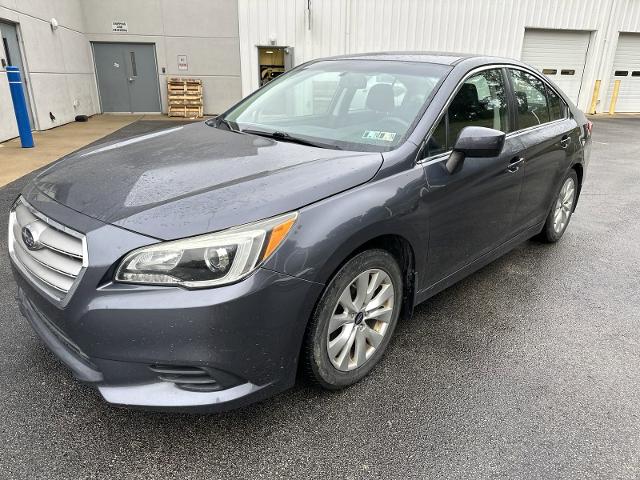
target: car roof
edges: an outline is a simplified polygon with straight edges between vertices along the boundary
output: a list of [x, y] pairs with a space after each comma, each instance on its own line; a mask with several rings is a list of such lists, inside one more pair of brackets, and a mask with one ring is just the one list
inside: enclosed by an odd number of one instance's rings
[[475, 60], [475, 63], [504, 63], [517, 65], [522, 63], [514, 59], [476, 54], [467, 54], [447, 52], [431, 52], [409, 51], [396, 51], [392, 52], [374, 52], [354, 54], [350, 54], [317, 59], [317, 61], [328, 60], [378, 60], [433, 63], [453, 66], [465, 60]]

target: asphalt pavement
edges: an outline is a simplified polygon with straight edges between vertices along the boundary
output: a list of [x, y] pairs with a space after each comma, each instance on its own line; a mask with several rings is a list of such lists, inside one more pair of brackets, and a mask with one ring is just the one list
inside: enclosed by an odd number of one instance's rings
[[[215, 415], [162, 414], [114, 408], [104, 403], [93, 389], [75, 381], [66, 369], [48, 352], [18, 311], [6, 251], [6, 235], [0, 238], [0, 479], [115, 478], [139, 479], [264, 478], [413, 478], [640, 479], [640, 118], [595, 118], [593, 155], [577, 210], [562, 241], [550, 246], [530, 241], [418, 307], [413, 318], [400, 324], [382, 363], [364, 381], [342, 392], [332, 393], [301, 385], [274, 398], [234, 412]], [[0, 189], [0, 230], [6, 231], [8, 208], [26, 181], [26, 177]], [[139, 132], [135, 126], [119, 132], [121, 136]]]

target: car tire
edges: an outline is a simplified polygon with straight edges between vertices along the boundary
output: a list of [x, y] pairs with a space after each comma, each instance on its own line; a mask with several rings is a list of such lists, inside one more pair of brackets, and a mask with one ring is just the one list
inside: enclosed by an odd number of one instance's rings
[[368, 374], [382, 357], [396, 326], [402, 305], [403, 277], [398, 263], [390, 253], [381, 249], [371, 249], [358, 254], [345, 263], [329, 282], [314, 311], [306, 332], [301, 359], [306, 377], [313, 383], [330, 390], [338, 390], [356, 383]]
[[555, 243], [562, 237], [570, 221], [575, 205], [578, 189], [578, 181], [576, 171], [572, 168], [565, 176], [562, 181], [558, 192], [554, 200], [542, 230], [537, 238], [546, 243]]

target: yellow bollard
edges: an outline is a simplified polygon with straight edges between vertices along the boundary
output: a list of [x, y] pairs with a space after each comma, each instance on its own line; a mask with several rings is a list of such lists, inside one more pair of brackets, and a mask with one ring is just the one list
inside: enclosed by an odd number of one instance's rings
[[614, 85], [611, 101], [609, 110], [609, 114], [612, 115], [615, 113], [615, 109], [619, 91], [621, 80], [615, 80]]
[[588, 113], [591, 114], [595, 114], [596, 112], [596, 106], [598, 101], [601, 83], [601, 80], [596, 80], [595, 83], [590, 107]]

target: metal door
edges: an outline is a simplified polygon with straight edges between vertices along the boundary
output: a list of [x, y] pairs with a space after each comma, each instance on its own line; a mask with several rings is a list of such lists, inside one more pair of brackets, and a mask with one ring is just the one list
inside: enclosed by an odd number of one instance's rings
[[27, 109], [30, 125], [32, 129], [34, 127], [27, 86], [27, 79], [25, 73], [19, 46], [16, 24], [14, 24], [0, 21], [0, 33], [2, 38], [2, 42], [4, 50], [4, 57], [2, 54], [2, 48], [0, 48], [0, 55], [3, 59], [2, 70], [8, 65], [18, 67], [20, 71], [25, 98], [27, 101]]
[[160, 103], [157, 71], [154, 45], [146, 44], [102, 43], [94, 43], [93, 48], [100, 98], [103, 112], [160, 112]]

